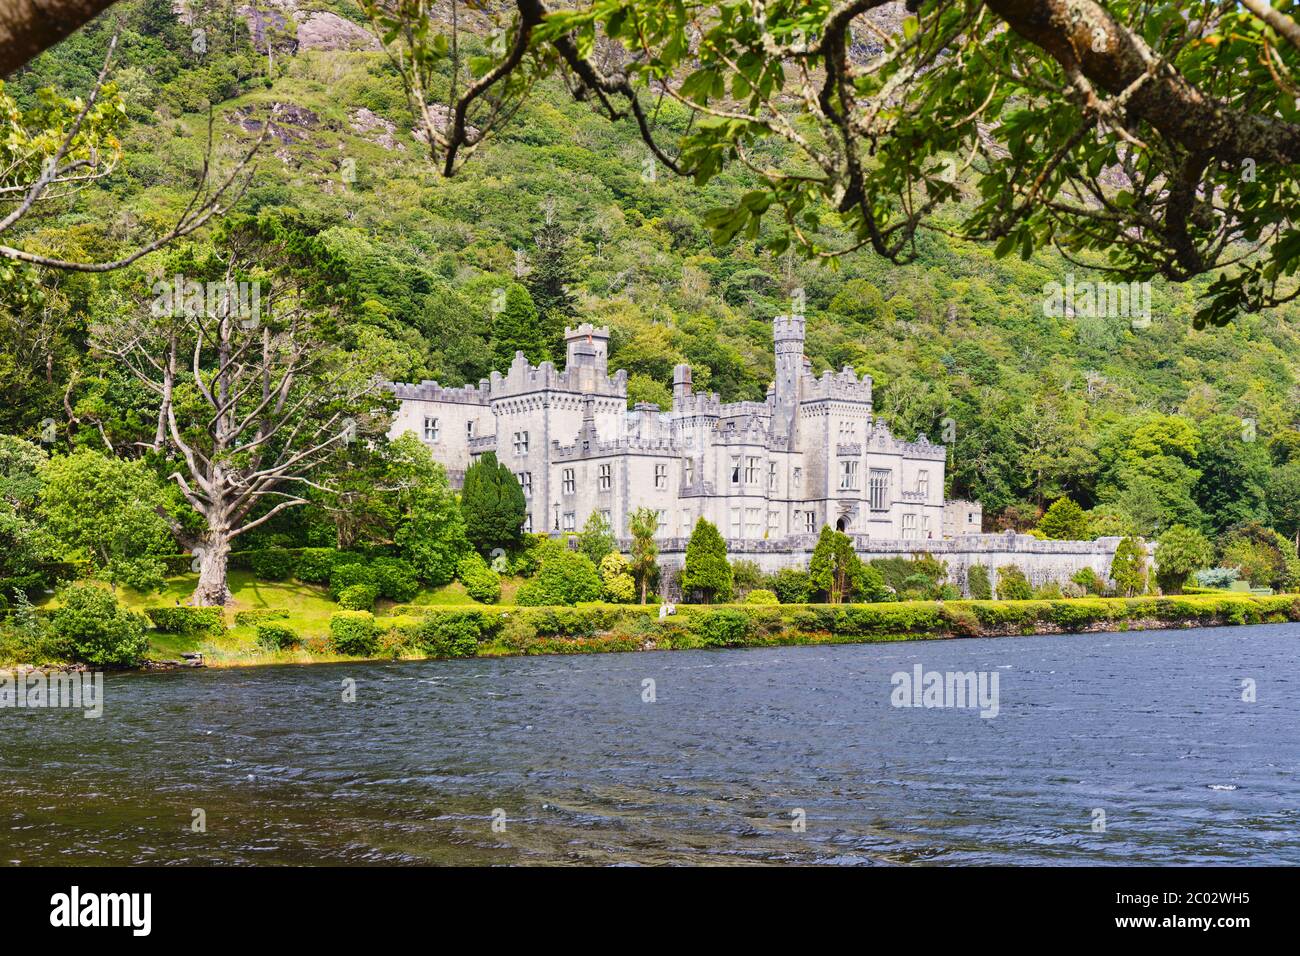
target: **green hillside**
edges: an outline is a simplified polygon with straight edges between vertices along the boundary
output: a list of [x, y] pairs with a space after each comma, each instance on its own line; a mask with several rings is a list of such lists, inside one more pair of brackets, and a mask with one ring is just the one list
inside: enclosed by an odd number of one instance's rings
[[[272, 36], [272, 54], [251, 47], [244, 21], [227, 11], [207, 14], [206, 53], [192, 52], [192, 27], [179, 23], [167, 0], [136, 0], [113, 10], [124, 26], [114, 79], [126, 106], [125, 157], [114, 175], [48, 210], [19, 237], [28, 246], [96, 258], [140, 239], [181, 210], [201, 164], [210, 102], [219, 157], [228, 159], [250, 143], [274, 104], [282, 113], [237, 211], [280, 218], [318, 236], [342, 262], [354, 293], [349, 332], [382, 356], [380, 372], [395, 380], [476, 381], [514, 350], [508, 327], [493, 328], [493, 290], [523, 285], [547, 333], [531, 357], [555, 356], [557, 329], [576, 319], [612, 326], [611, 364], [630, 372], [632, 400], [668, 401], [671, 366], [690, 361], [698, 382], [728, 400], [761, 398], [772, 371], [769, 320], [802, 288], [809, 320], [808, 352], [817, 370], [848, 365], [875, 378], [878, 411], [903, 437], [923, 433], [951, 444], [948, 495], [981, 499], [989, 526], [1032, 526], [1039, 509], [1066, 494], [1092, 513], [1091, 532], [1157, 533], [1176, 521], [1214, 533], [1252, 520], [1268, 523], [1290, 538], [1299, 530], [1294, 502], [1300, 479], [1295, 403], [1300, 347], [1295, 309], [1246, 317], [1223, 329], [1193, 330], [1195, 287], [1154, 285], [1150, 327], [1135, 327], [1127, 317], [1045, 316], [1044, 284], [1092, 278], [1052, 254], [998, 260], [989, 249], [922, 232], [919, 261], [901, 268], [860, 252], [831, 265], [771, 256], [741, 237], [721, 249], [710, 242], [703, 215], [746, 188], [739, 175], [727, 172], [701, 190], [661, 170], [649, 177], [645, 150], [627, 125], [612, 125], [558, 87], [540, 89], [501, 138], [487, 142], [454, 180], [441, 179], [422, 154], [400, 85], [383, 52], [293, 49], [298, 19], [317, 9], [363, 23], [359, 8], [349, 2], [301, 3]], [[46, 419], [77, 419], [70, 442], [124, 451], [149, 423], [133, 413], [132, 389], [119, 370], [84, 347], [88, 322], [121, 308], [132, 283], [168, 273], [168, 254], [156, 254], [129, 271], [103, 276], [31, 275], [47, 293], [37, 304], [8, 294], [0, 306], [0, 432], [33, 437]], [[46, 85], [70, 95], [89, 88], [115, 22], [103, 17], [10, 79], [4, 91], [25, 109]], [[685, 122], [681, 112], [664, 102], [654, 120], [664, 128]]]

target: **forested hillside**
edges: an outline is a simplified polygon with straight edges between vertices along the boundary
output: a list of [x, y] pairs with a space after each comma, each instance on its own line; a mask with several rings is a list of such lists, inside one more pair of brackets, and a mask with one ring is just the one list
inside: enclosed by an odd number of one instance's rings
[[[427, 160], [391, 63], [365, 29], [365, 16], [350, 1], [260, 3], [252, 16], [220, 3], [179, 18], [168, 0], [132, 0], [39, 58], [2, 87], [12, 118], [38, 123], [47, 86], [68, 97], [88, 91], [119, 22], [121, 34], [110, 90], [121, 98], [122, 160], [113, 174], [54, 203], [23, 225], [25, 247], [68, 257], [104, 258], [175, 219], [198, 180], [211, 108], [216, 158], [227, 163], [253, 142], [274, 108], [278, 112], [235, 215], [313, 242], [292, 268], [337, 295], [336, 345], [366, 354], [369, 368], [393, 380], [477, 381], [521, 347], [534, 359], [559, 358], [558, 329], [578, 319], [611, 326], [612, 365], [630, 372], [631, 398], [668, 404], [672, 364], [690, 361], [698, 383], [728, 400], [761, 398], [772, 372], [770, 321], [803, 289], [808, 317], [808, 352], [817, 370], [848, 365], [875, 378], [878, 413], [903, 437], [923, 432], [950, 445], [949, 496], [981, 499], [989, 527], [1033, 527], [1040, 510], [1064, 494], [1090, 512], [1086, 533], [1158, 533], [1176, 522], [1214, 533], [1258, 520], [1293, 538], [1300, 530], [1300, 441], [1295, 408], [1300, 339], [1295, 308], [1243, 316], [1224, 328], [1192, 328], [1198, 285], [1153, 285], [1150, 326], [1126, 317], [1046, 316], [1044, 285], [1093, 278], [1052, 253], [996, 259], [993, 250], [922, 231], [919, 261], [899, 268], [862, 251], [830, 263], [771, 256], [743, 234], [722, 247], [711, 242], [705, 214], [746, 189], [740, 174], [726, 171], [701, 190], [654, 166], [630, 125], [608, 123], [558, 85], [538, 89], [500, 138], [485, 144], [455, 177], [444, 180]], [[216, 225], [123, 271], [102, 275], [10, 270], [0, 305], [0, 432], [46, 441], [50, 450], [86, 447], [137, 458], [155, 431], [139, 386], [119, 362], [88, 346], [92, 325], [140, 309], [154, 281], [180, 271], [178, 260], [228, 248]], [[653, 120], [666, 129], [686, 122], [681, 109], [663, 101]]]

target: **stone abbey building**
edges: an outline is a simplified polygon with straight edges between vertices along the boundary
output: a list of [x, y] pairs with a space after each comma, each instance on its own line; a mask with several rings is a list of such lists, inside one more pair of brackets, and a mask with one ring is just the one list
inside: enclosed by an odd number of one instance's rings
[[[593, 512], [601, 512], [619, 537], [628, 537], [628, 516], [640, 506], [656, 509], [663, 542], [687, 537], [699, 516], [715, 524], [734, 550], [764, 541], [773, 552], [802, 542], [828, 525], [861, 538], [907, 542], [938, 541], [945, 531], [944, 474], [946, 449], [921, 436], [914, 442], [899, 440], [873, 413], [872, 380], [849, 369], [815, 376], [803, 352], [805, 319], [793, 314], [773, 321], [776, 375], [763, 402], [722, 403], [717, 394], [694, 392], [690, 365], [675, 366], [671, 409], [643, 403], [627, 410], [627, 372], [608, 373], [609, 330], [585, 324], [566, 330], [567, 356], [562, 372], [549, 361], [533, 367], [519, 352], [506, 375], [495, 372], [476, 386], [445, 388], [433, 382], [394, 385], [401, 404], [391, 433], [416, 432], [448, 470], [455, 487], [474, 458], [490, 450], [520, 479], [528, 505], [527, 531], [578, 531]], [[961, 523], [949, 516], [949, 534], [980, 530], [977, 507], [965, 502]]]

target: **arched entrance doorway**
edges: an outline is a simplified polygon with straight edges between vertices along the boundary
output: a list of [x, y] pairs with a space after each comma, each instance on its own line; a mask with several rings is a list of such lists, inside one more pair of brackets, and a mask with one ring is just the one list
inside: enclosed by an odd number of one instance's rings
[[846, 530], [847, 524], [845, 517], [840, 517], [836, 523], [836, 530], [839, 532], [843, 532]]

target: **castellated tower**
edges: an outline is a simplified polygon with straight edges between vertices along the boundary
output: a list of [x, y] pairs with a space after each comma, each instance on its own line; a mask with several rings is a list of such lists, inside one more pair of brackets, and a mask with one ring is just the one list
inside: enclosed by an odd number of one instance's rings
[[596, 327], [588, 323], [583, 323], [575, 327], [565, 327], [566, 357], [566, 367], [587, 365], [598, 369], [603, 372], [607, 370], [610, 332], [608, 327]]
[[804, 367], [805, 316], [795, 313], [790, 315], [776, 316], [773, 321], [775, 362], [775, 377], [773, 393], [772, 432], [774, 438], [786, 440], [792, 449], [795, 443], [800, 397], [800, 383]]

